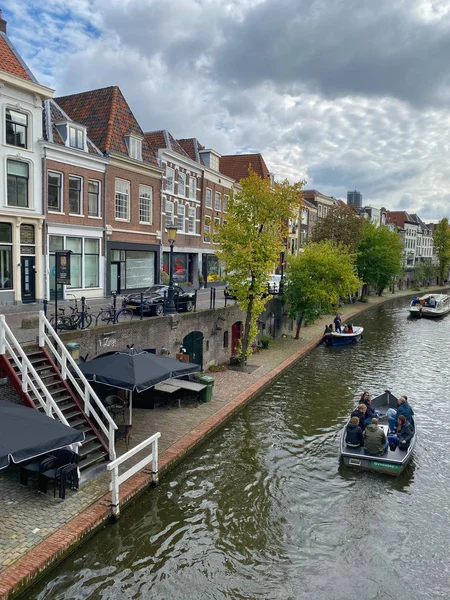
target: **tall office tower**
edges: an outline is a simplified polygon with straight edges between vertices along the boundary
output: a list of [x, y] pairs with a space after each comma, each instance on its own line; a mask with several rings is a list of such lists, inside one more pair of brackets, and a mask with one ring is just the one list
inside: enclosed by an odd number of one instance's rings
[[362, 206], [362, 193], [356, 190], [352, 190], [354, 191], [348, 191], [347, 194], [347, 203], [349, 206], [353, 206], [356, 208], [361, 208]]

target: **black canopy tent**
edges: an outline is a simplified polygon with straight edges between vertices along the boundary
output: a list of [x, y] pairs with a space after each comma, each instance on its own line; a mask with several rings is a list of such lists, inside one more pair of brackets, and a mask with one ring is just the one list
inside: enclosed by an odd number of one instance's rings
[[0, 469], [6, 468], [11, 460], [15, 463], [19, 463], [72, 444], [84, 441], [84, 433], [66, 425], [36, 410], [22, 405], [0, 400]]
[[199, 365], [178, 360], [168, 357], [130, 348], [126, 351], [95, 358], [78, 366], [88, 380], [120, 389], [128, 390], [130, 394], [130, 422], [131, 424], [132, 391], [142, 392], [165, 380], [182, 376], [201, 370]]

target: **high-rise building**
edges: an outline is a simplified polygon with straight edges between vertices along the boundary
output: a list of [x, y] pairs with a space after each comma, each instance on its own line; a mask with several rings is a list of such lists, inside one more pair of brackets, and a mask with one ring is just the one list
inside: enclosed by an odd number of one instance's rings
[[362, 193], [356, 190], [352, 190], [354, 191], [348, 191], [347, 194], [347, 205], [352, 206], [356, 208], [361, 208], [362, 206]]

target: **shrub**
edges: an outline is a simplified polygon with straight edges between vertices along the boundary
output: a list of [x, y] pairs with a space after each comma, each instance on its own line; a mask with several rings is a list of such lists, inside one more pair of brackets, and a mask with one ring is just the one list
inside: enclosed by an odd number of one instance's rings
[[273, 339], [271, 336], [267, 335], [263, 335], [260, 339], [260, 342], [263, 348], [268, 348]]
[[169, 285], [169, 277], [168, 273], [162, 270], [160, 273], [160, 280], [161, 284]]
[[360, 302], [367, 303], [368, 301], [368, 300], [367, 296], [360, 296], [362, 297], [358, 298], [358, 302]]

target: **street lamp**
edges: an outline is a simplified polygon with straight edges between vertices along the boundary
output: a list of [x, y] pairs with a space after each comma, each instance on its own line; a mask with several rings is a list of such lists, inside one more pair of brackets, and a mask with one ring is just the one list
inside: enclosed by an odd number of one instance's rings
[[169, 284], [167, 298], [166, 314], [173, 314], [177, 313], [174, 301], [174, 295], [173, 272], [174, 265], [173, 258], [173, 249], [176, 238], [177, 228], [173, 224], [167, 228], [168, 239], [170, 246], [169, 269]]

